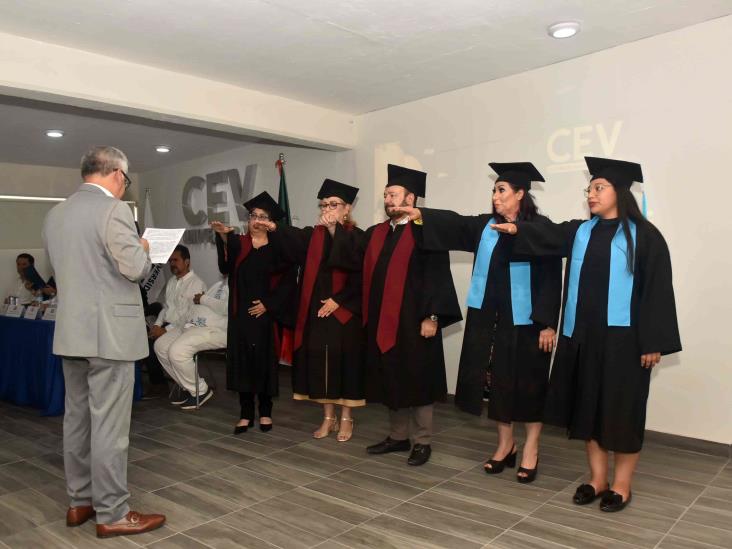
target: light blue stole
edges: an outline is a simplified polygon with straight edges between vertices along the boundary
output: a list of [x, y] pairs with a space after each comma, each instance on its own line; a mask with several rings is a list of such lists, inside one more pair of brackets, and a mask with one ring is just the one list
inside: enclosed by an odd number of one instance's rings
[[[493, 251], [499, 239], [498, 231], [491, 229], [490, 225], [494, 223], [494, 218], [490, 218], [482, 233], [476, 257], [467, 298], [467, 305], [472, 308], [481, 309], [483, 303], [485, 290]], [[531, 319], [532, 308], [531, 293], [531, 267], [530, 262], [510, 262], [510, 279], [513, 321], [513, 325], [529, 325], [533, 323]]]
[[[630, 326], [630, 309], [634, 276], [627, 269], [627, 258], [628, 254], [627, 243], [620, 223], [611, 242], [610, 267], [610, 272], [608, 296], [608, 315], [607, 322], [608, 326]], [[572, 337], [575, 325], [578, 291], [580, 274], [591, 233], [599, 221], [600, 217], [595, 217], [582, 223], [578, 229], [574, 241], [569, 266], [569, 279], [564, 313], [563, 336]], [[632, 220], [628, 220], [634, 247], [637, 250], [636, 239], [636, 225]]]

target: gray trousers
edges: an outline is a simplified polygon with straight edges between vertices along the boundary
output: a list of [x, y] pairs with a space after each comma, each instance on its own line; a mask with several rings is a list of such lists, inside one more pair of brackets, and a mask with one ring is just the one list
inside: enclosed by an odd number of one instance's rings
[[409, 438], [411, 432], [413, 443], [426, 445], [430, 444], [433, 424], [433, 404], [428, 405], [394, 410], [389, 410], [390, 426], [391, 429], [390, 438], [394, 440], [405, 440]]
[[134, 363], [94, 358], [75, 359], [63, 358], [63, 365], [66, 395], [63, 429], [63, 447], [66, 484], [72, 507], [93, 505], [97, 515], [96, 519], [99, 524], [107, 524], [123, 519], [128, 512], [127, 466], [131, 412], [134, 384]]

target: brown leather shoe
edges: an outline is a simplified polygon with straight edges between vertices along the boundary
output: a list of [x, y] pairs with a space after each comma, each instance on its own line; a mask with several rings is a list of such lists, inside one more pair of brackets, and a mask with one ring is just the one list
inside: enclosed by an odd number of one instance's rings
[[92, 506], [80, 506], [76, 507], [68, 507], [66, 518], [66, 523], [68, 527], [73, 527], [80, 526], [95, 515], [95, 512]]
[[117, 536], [139, 534], [151, 531], [161, 527], [166, 522], [166, 516], [159, 514], [149, 514], [145, 515], [131, 510], [125, 517], [125, 521], [114, 524], [97, 524], [96, 531], [98, 538], [105, 538]]

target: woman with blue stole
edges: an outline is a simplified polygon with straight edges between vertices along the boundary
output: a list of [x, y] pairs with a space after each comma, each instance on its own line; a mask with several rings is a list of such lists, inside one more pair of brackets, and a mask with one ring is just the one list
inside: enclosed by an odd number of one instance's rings
[[[651, 370], [661, 357], [681, 350], [675, 306], [670, 257], [666, 242], [657, 228], [644, 218], [630, 190], [632, 182], [643, 182], [641, 166], [632, 162], [586, 157], [591, 182], [586, 192], [591, 218], [547, 226], [534, 223], [496, 224], [494, 228], [503, 233], [516, 235], [514, 252], [535, 256], [568, 257], [565, 273], [563, 317], [548, 391], [545, 422], [565, 427], [570, 438], [585, 440], [591, 476], [589, 483], [579, 485], [573, 498], [575, 504], [586, 505], [601, 497], [600, 510], [608, 512], [621, 511], [631, 499], [631, 483], [643, 441]], [[614, 480], [609, 486], [608, 452], [614, 452]]]
[[474, 266], [468, 294], [466, 323], [458, 375], [455, 404], [463, 410], [479, 416], [483, 410], [483, 388], [487, 368], [491, 363], [491, 396], [488, 403], [488, 416], [497, 422], [498, 444], [492, 456], [483, 466], [487, 474], [499, 474], [507, 467], [515, 467], [517, 454], [513, 430], [513, 422], [525, 422], [527, 435], [516, 480], [522, 483], [532, 482], [537, 475], [539, 442], [551, 355], [561, 298], [561, 259], [557, 257], [529, 257], [515, 254], [512, 237], [500, 235], [491, 229], [491, 224], [518, 221], [529, 221], [540, 226], [549, 225], [549, 220], [539, 214], [529, 190], [533, 181], [545, 181], [531, 162], [489, 164], [499, 174], [492, 195], [493, 212], [476, 216], [463, 216], [451, 211], [426, 208], [403, 210], [422, 225], [421, 247], [430, 250], [459, 250], [474, 253]]

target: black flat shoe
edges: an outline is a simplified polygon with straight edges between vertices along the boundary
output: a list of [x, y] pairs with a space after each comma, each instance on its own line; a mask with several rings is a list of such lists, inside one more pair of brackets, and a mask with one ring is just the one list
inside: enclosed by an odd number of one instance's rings
[[248, 429], [251, 423], [250, 423], [246, 425], [236, 425], [234, 428], [233, 434], [236, 435], [241, 434], [247, 432]]
[[264, 424], [260, 423], [259, 426], [260, 430], [263, 432], [268, 432], [272, 430], [273, 426], [273, 424]]
[[[509, 453], [501, 460], [497, 460], [491, 459], [485, 462], [484, 467], [484, 471], [488, 474], [498, 474], [502, 472], [505, 467], [511, 468], [515, 467], [516, 463], [517, 452], [514, 445]], [[490, 467], [486, 467], [486, 465], [490, 465]]]
[[604, 512], [617, 512], [623, 510], [632, 499], [632, 493], [629, 493], [627, 500], [623, 501], [622, 495], [611, 490], [607, 490], [602, 496], [600, 506], [600, 510]]
[[403, 440], [394, 440], [388, 437], [386, 439], [379, 443], [367, 447], [366, 450], [368, 454], [376, 455], [401, 451], [410, 451], [411, 445], [409, 439]]
[[431, 455], [431, 445], [423, 445], [416, 442], [413, 447], [409, 457], [407, 463], [412, 466], [420, 466], [425, 464], [429, 459]]
[[604, 490], [596, 494], [594, 487], [590, 484], [582, 484], [577, 488], [575, 493], [573, 497], [573, 503], [580, 505], [586, 505], [595, 501], [598, 497], [602, 497], [608, 490]]
[[[537, 461], [535, 467], [532, 469], [528, 469], [523, 467], [519, 467], [517, 473], [517, 481], [520, 483], [530, 483], [534, 481], [537, 475], [539, 459], [537, 455]], [[523, 473], [527, 476], [521, 476], [520, 473]]]

